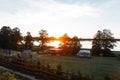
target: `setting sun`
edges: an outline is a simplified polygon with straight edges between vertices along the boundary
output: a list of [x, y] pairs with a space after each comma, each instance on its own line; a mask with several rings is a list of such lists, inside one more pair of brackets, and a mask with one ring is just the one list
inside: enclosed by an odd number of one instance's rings
[[36, 41], [35, 40], [33, 44], [36, 46], [39, 46], [40, 44], [40, 43]]
[[52, 46], [56, 48], [58, 48], [60, 43], [62, 42], [59, 41], [54, 41], [50, 43], [50, 46]]

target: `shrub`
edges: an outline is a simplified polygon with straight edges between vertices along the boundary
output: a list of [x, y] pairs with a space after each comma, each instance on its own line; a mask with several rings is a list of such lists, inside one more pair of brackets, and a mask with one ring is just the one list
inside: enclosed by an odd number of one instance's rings
[[57, 65], [56, 75], [62, 76], [62, 67], [59, 63], [59, 65]]
[[2, 73], [4, 74], [0, 75], [0, 80], [17, 80], [17, 79], [14, 74], [13, 74], [9, 72], [4, 72]]
[[37, 61], [37, 65], [39, 65], [40, 67], [41, 63], [40, 61], [39, 61]]
[[120, 54], [118, 54], [116, 55], [117, 59], [119, 59], [120, 61]]
[[104, 80], [113, 80], [109, 77], [111, 76], [106, 75], [104, 78]]

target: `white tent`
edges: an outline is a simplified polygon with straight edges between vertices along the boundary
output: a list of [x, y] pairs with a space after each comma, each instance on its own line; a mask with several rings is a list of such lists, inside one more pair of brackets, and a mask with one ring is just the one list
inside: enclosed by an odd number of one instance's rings
[[32, 53], [32, 50], [23, 50], [22, 55], [22, 57], [27, 58], [28, 56], [29, 58]]
[[81, 57], [89, 57], [87, 58], [91, 57], [91, 55], [90, 50], [80, 50], [76, 55], [76, 56]]

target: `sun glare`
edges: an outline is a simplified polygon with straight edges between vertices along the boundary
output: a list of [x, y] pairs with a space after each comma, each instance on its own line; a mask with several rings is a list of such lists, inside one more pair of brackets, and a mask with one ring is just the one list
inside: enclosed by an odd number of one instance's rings
[[35, 41], [34, 44], [35, 46], [39, 46], [41, 44], [39, 42]]
[[58, 48], [60, 43], [62, 42], [59, 41], [53, 41], [55, 42], [51, 42], [50, 45], [51, 46], [56, 47], [54, 48]]

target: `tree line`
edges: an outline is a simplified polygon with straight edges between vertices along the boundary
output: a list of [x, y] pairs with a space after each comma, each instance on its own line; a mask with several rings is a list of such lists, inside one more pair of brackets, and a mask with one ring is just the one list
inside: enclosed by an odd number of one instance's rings
[[[18, 50], [20, 51], [26, 49], [31, 49], [33, 48], [33, 44], [34, 40], [38, 41], [40, 43], [39, 48], [40, 51], [45, 50], [49, 48], [50, 47], [46, 44], [52, 41], [58, 40], [62, 43], [60, 44], [59, 45], [59, 49], [63, 50], [61, 52], [62, 55], [76, 55], [76, 53], [80, 50], [82, 45], [81, 46], [80, 38], [79, 40], [78, 36], [73, 36], [72, 38], [68, 36], [68, 34], [66, 33], [57, 39], [53, 36], [54, 37], [48, 37], [48, 32], [45, 30], [41, 29], [39, 32], [39, 36], [37, 37], [33, 37], [30, 32], [27, 32], [26, 36], [22, 36], [20, 29], [17, 27], [16, 27], [12, 29], [8, 26], [3, 26], [0, 30], [0, 48], [4, 50], [5, 53], [9, 53], [10, 55], [11, 50]], [[103, 55], [104, 56], [109, 56], [111, 53], [111, 48], [112, 50], [115, 46], [116, 41], [114, 39], [113, 33], [109, 30], [108, 29], [104, 29], [103, 31], [98, 30], [94, 37], [93, 38], [94, 40], [92, 42], [92, 50], [91, 48], [92, 55], [97, 56]]]

